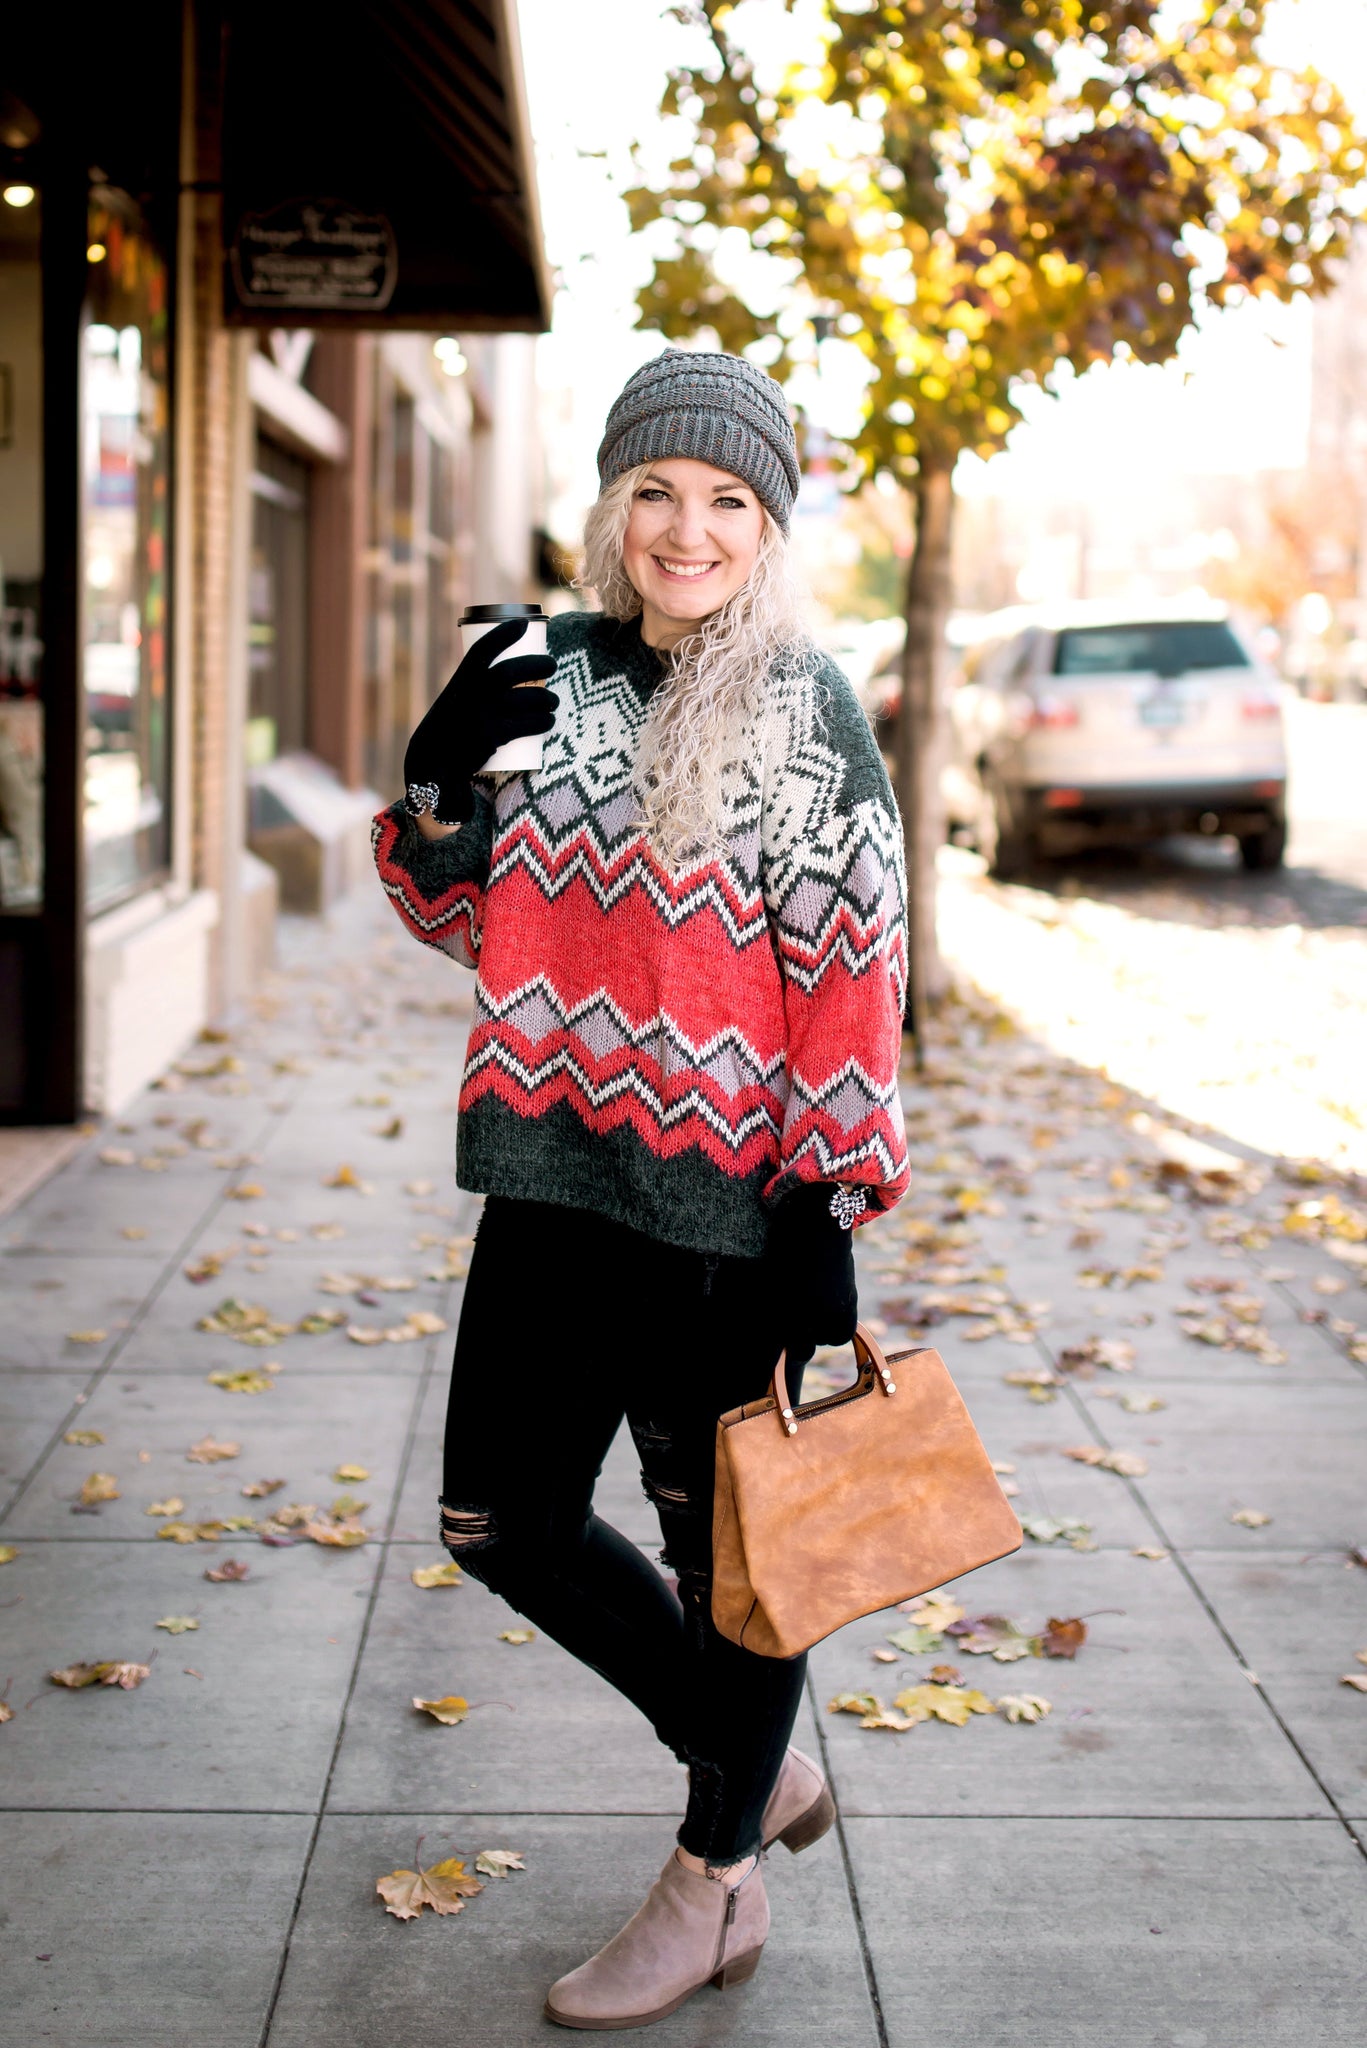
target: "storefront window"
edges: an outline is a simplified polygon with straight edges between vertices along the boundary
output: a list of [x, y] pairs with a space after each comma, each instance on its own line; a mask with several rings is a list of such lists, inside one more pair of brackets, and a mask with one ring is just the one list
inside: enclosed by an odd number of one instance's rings
[[153, 880], [167, 865], [169, 760], [167, 594], [169, 515], [168, 426], [168, 317], [166, 268], [130, 201], [102, 192], [89, 209], [88, 288], [82, 363], [83, 453], [84, 680], [86, 729], [85, 834], [88, 903], [101, 908]]
[[304, 748], [306, 735], [309, 467], [264, 437], [258, 437], [255, 468], [252, 476], [253, 532], [249, 595], [249, 711], [246, 738], [247, 766], [260, 767], [282, 754]]
[[0, 914], [32, 914], [41, 907], [43, 836], [43, 711], [41, 702], [43, 530], [40, 197], [32, 186], [9, 180], [0, 191]]

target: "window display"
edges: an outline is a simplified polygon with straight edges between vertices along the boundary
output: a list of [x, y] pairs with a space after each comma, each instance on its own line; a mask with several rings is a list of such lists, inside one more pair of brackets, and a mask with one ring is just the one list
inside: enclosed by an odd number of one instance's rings
[[167, 606], [169, 507], [168, 281], [166, 268], [132, 202], [106, 190], [93, 197], [89, 215], [88, 292], [82, 347], [82, 466], [84, 685], [86, 735], [85, 836], [87, 902], [95, 909], [116, 901], [156, 878], [167, 866], [169, 752]]
[[0, 915], [36, 913], [41, 907], [43, 884], [43, 738], [41, 613], [43, 549], [40, 197], [33, 186], [10, 182], [0, 196]]

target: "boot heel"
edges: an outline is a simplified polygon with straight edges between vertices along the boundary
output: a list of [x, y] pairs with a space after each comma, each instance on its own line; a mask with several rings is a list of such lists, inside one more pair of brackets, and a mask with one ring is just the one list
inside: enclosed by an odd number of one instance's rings
[[710, 1983], [720, 1991], [750, 1981], [756, 1972], [762, 1953], [762, 1946], [727, 1961], [710, 1979]]
[[828, 1785], [823, 1785], [820, 1795], [814, 1805], [782, 1831], [778, 1838], [791, 1853], [798, 1853], [824, 1836], [834, 1824], [836, 1817], [835, 1801]]

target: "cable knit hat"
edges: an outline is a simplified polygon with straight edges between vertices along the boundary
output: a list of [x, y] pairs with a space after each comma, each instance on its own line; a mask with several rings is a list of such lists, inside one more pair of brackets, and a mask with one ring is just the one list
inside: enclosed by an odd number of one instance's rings
[[597, 458], [602, 487], [638, 464], [675, 457], [693, 458], [723, 469], [746, 482], [785, 532], [801, 479], [796, 439], [782, 390], [774, 379], [744, 358], [725, 353], [668, 348], [633, 374], [610, 410]]

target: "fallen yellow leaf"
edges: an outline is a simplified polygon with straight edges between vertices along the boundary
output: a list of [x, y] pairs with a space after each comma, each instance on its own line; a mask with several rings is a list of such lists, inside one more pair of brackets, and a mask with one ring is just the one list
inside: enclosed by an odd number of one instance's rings
[[981, 1691], [951, 1686], [923, 1684], [907, 1689], [896, 1697], [893, 1706], [916, 1721], [932, 1717], [955, 1726], [965, 1725], [972, 1713], [989, 1714], [995, 1711], [993, 1704]]
[[499, 1849], [480, 1851], [475, 1860], [475, 1870], [486, 1877], [504, 1879], [510, 1871], [526, 1869], [522, 1852]]
[[463, 1583], [460, 1567], [453, 1559], [448, 1559], [445, 1563], [413, 1568], [410, 1575], [413, 1585], [423, 1589], [457, 1586]]
[[1138, 1546], [1131, 1550], [1131, 1555], [1151, 1561], [1166, 1561], [1170, 1553], [1165, 1549], [1152, 1546]]
[[1271, 1524], [1272, 1516], [1257, 1510], [1247, 1508], [1234, 1511], [1230, 1517], [1231, 1523], [1253, 1529]]
[[184, 1503], [180, 1497], [171, 1497], [163, 1501], [153, 1502], [143, 1509], [144, 1514], [155, 1517], [172, 1517], [178, 1515], [183, 1511]]
[[514, 1645], [523, 1645], [535, 1641], [535, 1631], [523, 1628], [501, 1631], [498, 1639]]
[[198, 1630], [200, 1623], [195, 1617], [172, 1615], [159, 1619], [154, 1626], [173, 1635], [178, 1635], [185, 1632]]
[[114, 1475], [96, 1472], [89, 1475], [82, 1485], [80, 1495], [81, 1504], [87, 1506], [121, 1498], [119, 1485]]
[[87, 1430], [73, 1429], [64, 1434], [63, 1440], [66, 1444], [79, 1447], [91, 1447], [102, 1444], [106, 1441], [103, 1431], [91, 1429]]
[[461, 1696], [448, 1695], [438, 1699], [425, 1699], [415, 1695], [411, 1701], [415, 1709], [426, 1712], [443, 1725], [457, 1725], [465, 1719], [469, 1710], [469, 1702]]
[[92, 1329], [67, 1332], [67, 1341], [76, 1344], [92, 1344], [104, 1341], [107, 1334], [103, 1329]]
[[362, 1482], [370, 1478], [371, 1474], [369, 1469], [357, 1464], [341, 1464], [334, 1470], [334, 1479], [341, 1482]]
[[217, 1371], [207, 1375], [208, 1382], [232, 1394], [254, 1395], [270, 1389], [274, 1383], [272, 1377], [267, 1373], [251, 1370]]
[[0, 1565], [6, 1564], [14, 1560], [19, 1553], [17, 1547], [11, 1543], [0, 1544]]
[[1356, 1674], [1346, 1674], [1340, 1679], [1339, 1683], [1361, 1692], [1367, 1693], [1367, 1674]]

